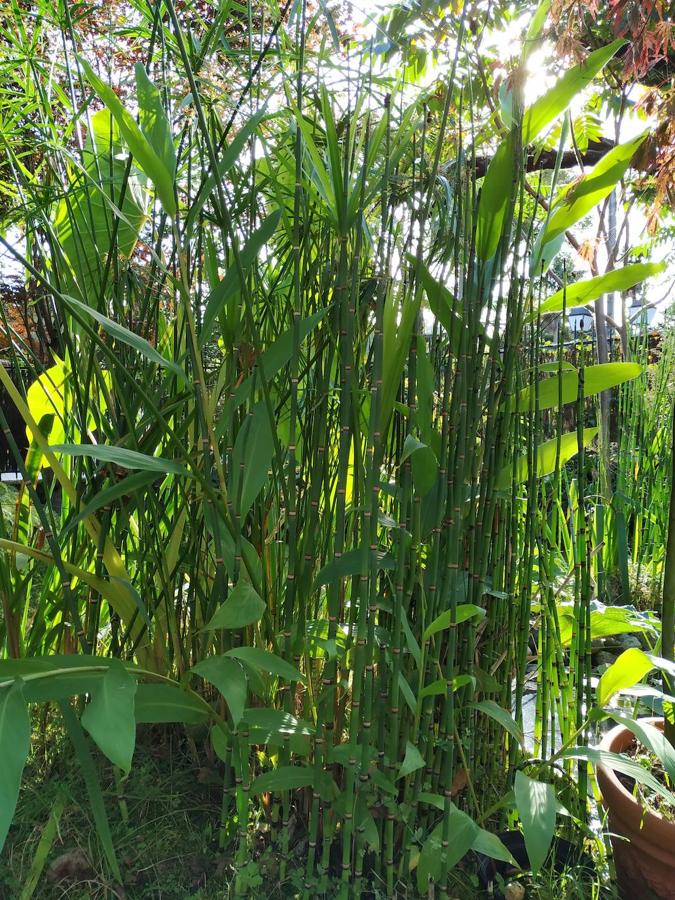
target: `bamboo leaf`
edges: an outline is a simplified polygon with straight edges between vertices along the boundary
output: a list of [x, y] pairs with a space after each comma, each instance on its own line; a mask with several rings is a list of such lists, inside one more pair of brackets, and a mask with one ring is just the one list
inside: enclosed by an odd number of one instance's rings
[[131, 114], [126, 109], [110, 86], [104, 83], [95, 73], [86, 59], [80, 56], [80, 63], [89, 83], [111, 112], [127, 145], [139, 166], [153, 182], [158, 196], [167, 214], [171, 217], [175, 216], [177, 209], [174, 191], [174, 176], [159, 157]]
[[486, 613], [485, 609], [473, 604], [458, 604], [454, 610], [449, 609], [440, 614], [425, 630], [422, 639], [427, 640], [433, 635], [440, 631], [453, 627], [475, 617], [481, 619], [485, 617]]
[[407, 740], [404, 760], [401, 764], [398, 775], [398, 780], [425, 766], [425, 761], [417, 747]]
[[28, 756], [30, 743], [30, 722], [27, 705], [24, 697], [22, 680], [18, 679], [10, 685], [3, 687], [0, 694], [0, 851], [4, 845], [14, 814], [19, 793], [23, 769]]
[[148, 341], [121, 325], [115, 322], [91, 307], [73, 297], [63, 296], [63, 300], [69, 305], [85, 313], [96, 321], [114, 338], [129, 346], [152, 362], [171, 371], [186, 382], [187, 377], [183, 369], [176, 363], [163, 357]]
[[204, 626], [206, 630], [223, 629], [236, 629], [245, 627], [259, 621], [265, 612], [266, 607], [264, 602], [248, 581], [240, 580], [231, 592], [227, 599], [216, 611], [208, 624]]
[[525, 319], [526, 324], [535, 321], [541, 315], [561, 311], [565, 308], [569, 310], [576, 306], [584, 305], [597, 299], [606, 293], [626, 291], [646, 279], [664, 271], [666, 263], [635, 263], [590, 279], [578, 281], [556, 292], [540, 304], [538, 308], [530, 313]]
[[241, 518], [245, 517], [258, 495], [269, 480], [269, 471], [274, 453], [273, 437], [268, 412], [264, 402], [256, 404], [246, 418], [236, 437], [232, 458], [233, 473], [231, 490]]
[[[638, 363], [617, 362], [600, 364], [586, 367], [583, 373], [583, 392], [585, 397], [592, 396], [619, 385], [640, 375], [643, 369]], [[579, 393], [579, 374], [575, 371], [564, 371], [561, 376], [555, 376], [543, 379], [537, 387], [539, 410], [557, 407], [561, 392], [563, 405], [577, 401]], [[527, 387], [520, 391], [517, 400], [517, 412], [529, 412], [532, 398], [533, 387]], [[559, 381], [563, 382], [560, 390]]]
[[[579, 448], [577, 432], [570, 432], [561, 436], [537, 445], [536, 452], [536, 477], [541, 478], [555, 472], [557, 458], [561, 467], [576, 455]], [[512, 482], [513, 466], [509, 464], [503, 467], [498, 476], [495, 485], [498, 490], [506, 490]], [[522, 454], [516, 462], [516, 483], [521, 483], [527, 480], [529, 476], [528, 467], [528, 454]], [[585, 428], [582, 441], [584, 448], [593, 441], [598, 432], [598, 428]]]
[[[241, 285], [238, 265], [233, 264], [228, 269], [224, 277], [207, 298], [202, 323], [202, 328], [199, 338], [200, 348], [204, 346], [210, 339], [216, 321], [221, 311], [230, 299], [240, 291]], [[259, 228], [252, 233], [245, 245], [239, 253], [239, 261], [245, 277], [254, 264], [261, 250], [272, 238], [281, 217], [281, 210], [275, 210], [263, 222]]]
[[240, 660], [255, 669], [264, 671], [273, 674], [290, 681], [305, 681], [304, 676], [292, 665], [271, 652], [255, 647], [242, 646], [228, 650], [225, 655]]
[[247, 681], [245, 672], [240, 663], [223, 655], [208, 657], [195, 665], [191, 670], [214, 685], [223, 696], [228, 706], [235, 728], [243, 717], [247, 695]]
[[561, 754], [561, 758], [584, 760], [595, 766], [603, 766], [609, 769], [623, 774], [648, 787], [671, 804], [675, 806], [675, 796], [646, 768], [636, 761], [628, 758], [625, 755], [590, 747], [577, 747], [566, 750]]
[[158, 89], [149, 78], [142, 62], [137, 62], [135, 66], [135, 72], [140, 125], [142, 131], [160, 161], [171, 176], [175, 176], [176, 164], [176, 155], [171, 132], [171, 126], [162, 103], [161, 95]]
[[60, 444], [49, 447], [55, 452], [62, 453], [69, 456], [86, 457], [114, 464], [125, 469], [149, 471], [164, 474], [189, 475], [188, 471], [180, 464], [172, 460], [161, 457], [151, 456], [121, 447], [104, 444], [83, 444], [71, 445]]
[[533, 874], [538, 873], [548, 854], [554, 834], [557, 808], [557, 802], [552, 785], [531, 779], [521, 771], [516, 771], [514, 789], [516, 806], [522, 823], [526, 848]]
[[189, 693], [176, 685], [164, 684], [139, 684], [135, 698], [135, 719], [138, 724], [170, 723], [201, 724], [207, 722], [209, 718], [209, 712], [208, 705], [200, 701], [193, 693]]
[[593, 209], [606, 197], [610, 194], [627, 170], [636, 152], [647, 136], [646, 131], [636, 137], [613, 148], [598, 162], [590, 172], [560, 191], [553, 207], [553, 211], [545, 228], [542, 238], [542, 244], [549, 243], [570, 228]]
[[622, 653], [601, 676], [598, 682], [596, 693], [598, 705], [603, 706], [608, 703], [611, 698], [625, 688], [632, 687], [641, 681], [651, 671], [655, 668], [653, 661], [641, 650], [637, 648], [629, 648]]
[[91, 700], [82, 713], [81, 720], [83, 727], [87, 730], [98, 746], [111, 762], [126, 772], [130, 771], [135, 744], [136, 732], [136, 722], [134, 716], [134, 699], [137, 688], [136, 679], [130, 675], [120, 662], [116, 660], [116, 664], [111, 665], [100, 683], [93, 692]]
[[281, 766], [273, 770], [262, 774], [255, 778], [251, 785], [251, 793], [256, 794], [267, 792], [276, 792], [300, 789], [314, 784], [314, 770], [306, 766]]
[[489, 700], [484, 700], [479, 702], [470, 704], [471, 707], [487, 715], [496, 721], [524, 748], [524, 736], [522, 730], [518, 725], [511, 714], [505, 709], [499, 706], [495, 701]]

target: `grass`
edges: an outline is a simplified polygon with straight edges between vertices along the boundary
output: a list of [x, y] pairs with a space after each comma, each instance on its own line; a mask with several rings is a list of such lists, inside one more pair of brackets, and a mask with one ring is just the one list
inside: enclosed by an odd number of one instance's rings
[[[235, 895], [234, 857], [218, 848], [222, 778], [217, 761], [210, 759], [198, 732], [188, 739], [182, 729], [151, 727], [140, 729], [133, 766], [120, 795], [111, 765], [100, 755], [96, 759], [109, 814], [110, 826], [124, 874], [123, 888], [111, 878], [95, 832], [85, 787], [65, 737], [57, 726], [49, 724], [41, 740], [35, 742], [26, 770], [16, 815], [6, 844], [0, 876], [0, 897], [25, 900], [25, 885], [34, 874], [41, 839], [53, 811], [62, 807], [58, 825], [32, 896], [47, 900], [216, 900]], [[281, 847], [264, 818], [252, 828], [250, 860], [238, 872], [241, 887], [258, 898], [298, 897], [302, 892], [306, 840], [301, 827], [291, 828], [288, 876], [279, 882]], [[550, 870], [544, 867], [536, 878], [526, 873], [515, 873], [494, 881], [497, 892], [510, 883], [523, 884], [528, 900], [609, 900], [616, 896], [595, 867]], [[477, 900], [490, 896], [480, 885], [474, 855], [470, 855], [450, 873], [449, 896], [461, 900]], [[362, 897], [386, 898], [386, 886], [375, 880]], [[325, 896], [339, 895], [339, 869], [336, 865]], [[395, 896], [403, 898], [417, 896], [399, 882]], [[601, 872], [605, 863], [595, 858]]]

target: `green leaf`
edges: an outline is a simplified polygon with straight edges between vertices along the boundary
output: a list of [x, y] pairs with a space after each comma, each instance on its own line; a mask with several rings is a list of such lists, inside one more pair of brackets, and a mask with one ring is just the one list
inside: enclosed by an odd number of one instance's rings
[[[200, 347], [204, 346], [209, 340], [217, 318], [227, 302], [239, 292], [241, 285], [238, 266], [234, 263], [227, 271], [224, 277], [207, 298], [199, 341]], [[239, 259], [243, 274], [247, 275], [254, 264], [261, 249], [270, 240], [276, 229], [281, 217], [281, 210], [275, 210], [263, 222], [259, 228], [252, 233], [244, 247], [239, 251]]]
[[439, 679], [430, 683], [420, 690], [419, 695], [420, 700], [427, 696], [443, 695], [467, 685], [470, 684], [475, 688], [476, 680], [473, 676], [467, 675], [458, 675], [453, 678], [449, 688], [447, 679]]
[[274, 454], [273, 436], [268, 413], [265, 403], [261, 402], [254, 406], [247, 416], [237, 434], [233, 450], [232, 465], [233, 470], [231, 491], [241, 517], [246, 516], [256, 498], [270, 478], [268, 473]]
[[524, 746], [524, 736], [522, 731], [511, 714], [505, 709], [499, 706], [495, 701], [489, 700], [486, 700], [470, 704], [471, 707], [489, 716], [499, 723], [523, 748]]
[[314, 769], [307, 766], [281, 766], [276, 769], [262, 774], [253, 780], [251, 787], [251, 794], [258, 794], [264, 792], [276, 792], [294, 790], [310, 786], [314, 784]]
[[0, 851], [4, 845], [14, 814], [19, 793], [23, 769], [29, 752], [30, 742], [30, 722], [27, 705], [23, 693], [23, 684], [21, 679], [0, 690]]
[[236, 629], [245, 627], [259, 621], [265, 612], [266, 607], [264, 602], [249, 582], [240, 580], [231, 592], [227, 599], [216, 611], [208, 624], [204, 626], [206, 630], [223, 629]]
[[655, 668], [654, 663], [643, 651], [637, 648], [629, 648], [618, 657], [601, 676], [598, 682], [596, 693], [598, 705], [603, 706], [617, 693], [625, 688], [629, 688], [642, 681], [645, 675]]
[[[641, 374], [642, 368], [638, 363], [616, 362], [588, 366], [583, 369], [583, 397], [588, 397], [602, 392], [634, 378]], [[546, 378], [540, 381], [537, 388], [539, 409], [542, 410], [558, 406], [559, 398], [559, 382], [562, 381], [562, 404], [577, 402], [579, 391], [579, 376], [577, 371], [564, 371], [561, 377], [557, 376]], [[523, 413], [529, 412], [533, 386], [529, 386], [520, 391], [517, 400], [517, 411]]]
[[260, 731], [266, 732], [268, 736], [277, 736], [286, 734], [295, 735], [309, 735], [314, 733], [314, 729], [310, 723], [300, 720], [286, 711], [267, 708], [249, 708], [244, 711], [243, 719], [251, 727]]
[[122, 879], [105, 807], [105, 803], [97, 769], [80, 722], [69, 703], [61, 701], [59, 706], [68, 735], [72, 742], [80, 771], [83, 775], [88, 794], [89, 806], [92, 812], [97, 834], [110, 870], [120, 884]]
[[86, 59], [80, 56], [79, 60], [87, 79], [95, 91], [111, 112], [121, 133], [138, 165], [153, 182], [158, 196], [167, 214], [173, 218], [177, 210], [174, 188], [174, 173], [169, 170], [157, 154], [131, 114], [125, 108], [111, 87], [103, 82], [95, 73]]
[[612, 711], [611, 718], [631, 731], [641, 743], [661, 761], [671, 781], [675, 783], [675, 749], [670, 743], [661, 730], [646, 721], [632, 718]]
[[166, 684], [142, 684], [138, 686], [135, 701], [135, 719], [138, 724], [169, 723], [200, 724], [207, 722], [210, 716], [208, 705], [193, 694], [188, 692], [177, 686]]
[[273, 653], [260, 648], [243, 646], [226, 651], [226, 656], [238, 659], [255, 669], [260, 670], [276, 675], [290, 681], [305, 681], [304, 676], [293, 666]]
[[[315, 588], [328, 584], [342, 578], [358, 575], [361, 571], [362, 552], [360, 547], [346, 552], [330, 561], [319, 571], [315, 583]], [[396, 564], [392, 557], [387, 554], [379, 553], [378, 558], [378, 570], [393, 570]]]
[[609, 769], [623, 774], [648, 787], [671, 804], [675, 806], [675, 796], [669, 791], [664, 786], [651, 772], [639, 763], [621, 754], [589, 747], [579, 747], [566, 750], [561, 754], [561, 758], [584, 760], [595, 766], [601, 765]]
[[247, 695], [247, 681], [245, 672], [240, 663], [223, 655], [208, 657], [196, 664], [191, 670], [214, 685], [223, 696], [228, 706], [235, 728], [243, 717]]
[[538, 99], [534, 103], [525, 113], [523, 119], [523, 145], [529, 144], [540, 134], [543, 129], [557, 118], [567, 108], [574, 97], [591, 83], [597, 75], [627, 41], [624, 39], [619, 39], [593, 52], [581, 63], [573, 67], [562, 76], [551, 89]]
[[417, 747], [407, 740], [406, 747], [405, 756], [398, 773], [398, 779], [402, 778], [421, 768], [425, 765], [425, 761]]
[[477, 617], [481, 619], [486, 616], [486, 610], [474, 604], [460, 604], [455, 607], [454, 611], [449, 609], [440, 614], [425, 630], [422, 639], [427, 640], [433, 635], [452, 626], [458, 625], [472, 618]]
[[100, 683], [93, 692], [92, 697], [81, 716], [82, 725], [89, 733], [100, 749], [112, 763], [126, 772], [130, 771], [135, 744], [136, 732], [136, 723], [134, 713], [134, 700], [137, 687], [136, 679], [130, 675], [118, 660], [117, 664], [111, 665]]
[[647, 136], [647, 131], [625, 143], [618, 145], [608, 152], [594, 167], [590, 172], [560, 191], [552, 208], [552, 212], [542, 237], [542, 244], [548, 243], [566, 231], [587, 214], [609, 195], [628, 169], [634, 155]]
[[537, 320], [539, 315], [562, 311], [565, 307], [568, 311], [573, 307], [588, 304], [606, 293], [615, 292], [623, 292], [650, 277], [664, 271], [666, 264], [662, 263], [641, 263], [631, 264], [619, 269], [615, 269], [603, 275], [573, 283], [551, 295], [525, 318], [526, 324]]
[[142, 131], [155, 153], [166, 169], [171, 175], [175, 175], [176, 165], [176, 155], [172, 137], [170, 124], [163, 106], [160, 92], [149, 78], [142, 62], [136, 62], [135, 69], [140, 125]]
[[436, 482], [438, 474], [438, 462], [432, 449], [409, 433], [405, 440], [400, 462], [402, 465], [408, 457], [412, 457], [411, 462], [413, 481], [416, 491], [420, 496], [424, 496], [429, 492]]
[[532, 871], [536, 875], [547, 857], [554, 834], [557, 806], [554, 790], [550, 784], [533, 780], [520, 771], [516, 771], [514, 790], [516, 806], [523, 826], [525, 844]]
[[478, 834], [478, 827], [470, 817], [451, 804], [448, 826], [448, 833], [451, 839], [447, 848], [442, 847], [443, 823], [435, 827], [424, 843], [418, 861], [416, 874], [418, 890], [422, 895], [426, 896], [428, 892], [428, 881], [438, 882], [440, 878], [444, 856], [446, 857], [448, 870], [452, 869], [472, 847]]
[[[541, 478], [553, 473], [555, 469], [559, 446], [559, 465], [563, 466], [578, 453], [578, 434], [574, 431], [537, 445], [536, 452], [536, 477]], [[503, 467], [496, 480], [496, 489], [505, 490], [512, 484], [513, 466], [510, 464]], [[516, 461], [516, 483], [522, 483], [528, 479], [528, 455], [524, 454]], [[588, 446], [598, 433], [598, 428], [585, 428], [583, 432], [583, 447]]]
[[215, 188], [217, 179], [222, 179], [237, 161], [244, 148], [262, 120], [267, 114], [267, 109], [263, 108], [256, 113], [242, 126], [224, 152], [217, 164], [217, 174], [211, 173], [201, 187], [188, 212], [185, 223], [186, 232], [191, 232], [198, 217], [205, 204]]
[[142, 470], [165, 474], [188, 475], [188, 471], [181, 465], [173, 460], [155, 456], [151, 456], [125, 448], [104, 444], [86, 444], [68, 445], [61, 444], [50, 447], [52, 451], [71, 456], [86, 457], [114, 464], [129, 470]]
[[[654, 631], [654, 625], [643, 615], [630, 606], [607, 606], [597, 601], [593, 601], [591, 608], [591, 638], [593, 639], [625, 633], [634, 633], [642, 631]], [[566, 647], [571, 641], [575, 622], [573, 604], [559, 603], [558, 610], [561, 643]]]
[[[291, 328], [282, 333], [261, 355], [261, 363], [267, 379], [273, 378], [290, 361], [293, 351], [293, 329]], [[300, 320], [298, 324], [298, 336], [301, 344], [329, 311], [331, 307], [325, 307], [314, 314]], [[255, 384], [255, 376], [249, 375], [234, 392], [233, 404], [236, 409], [243, 404], [250, 396]], [[226, 421], [226, 417], [222, 417], [222, 426], [219, 422], [218, 434]]]
[[157, 474], [153, 472], [142, 471], [127, 476], [102, 490], [97, 490], [93, 497], [80, 511], [77, 515], [69, 520], [61, 533], [62, 538], [76, 528], [78, 524], [101, 509], [112, 504], [121, 498], [125, 498], [145, 488], [157, 480]]
[[501, 235], [509, 197], [513, 187], [513, 176], [515, 165], [514, 147], [512, 135], [510, 133], [499, 146], [488, 167], [480, 193], [477, 222], [476, 252], [481, 259], [486, 260], [491, 258], [496, 252]]
[[165, 358], [146, 340], [123, 326], [115, 322], [86, 304], [72, 297], [65, 296], [61, 298], [69, 305], [79, 309], [99, 323], [111, 336], [134, 349], [149, 360], [171, 371], [183, 380], [187, 381], [186, 373], [178, 364]]

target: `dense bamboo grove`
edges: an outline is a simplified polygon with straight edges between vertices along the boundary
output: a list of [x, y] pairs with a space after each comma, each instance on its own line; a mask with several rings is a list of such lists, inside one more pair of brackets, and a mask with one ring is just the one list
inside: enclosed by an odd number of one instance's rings
[[[486, 109], [473, 95], [482, 76], [479, 39], [461, 3], [444, 9], [445, 36], [431, 88], [373, 44], [335, 45], [339, 23], [319, 4], [226, 4], [200, 11], [165, 1], [125, 8], [133, 35], [109, 34], [110, 58], [96, 45], [69, 3], [26, 19], [4, 12], [4, 76], [14, 69], [13, 106], [3, 98], [4, 245], [48, 309], [54, 339], [47, 358], [16, 330], [0, 380], [29, 428], [28, 454], [0, 416], [22, 477], [14, 508], [3, 507], [0, 570], [3, 603], [0, 744], [4, 756], [0, 832], [9, 830], [30, 735], [29, 709], [48, 708], [67, 731], [87, 784], [97, 834], [113, 879], [124, 882], [93, 760], [96, 744], [121, 778], [132, 767], [137, 723], [180, 723], [198, 747], [212, 746], [223, 782], [218, 841], [230, 854], [234, 894], [242, 895], [253, 830], [265, 818], [280, 859], [280, 884], [298, 830], [306, 842], [300, 891], [304, 896], [425, 895], [449, 896], [448, 875], [471, 848], [502, 861], [511, 856], [495, 832], [520, 817], [535, 869], [544, 862], [561, 800], [573, 817], [557, 823], [579, 846], [587, 839], [595, 723], [617, 687], [594, 690], [591, 641], [616, 631], [639, 631], [651, 650], [659, 650], [658, 617], [630, 606], [604, 607], [648, 576], [650, 609], [658, 607], [667, 523], [673, 344], [669, 337], [652, 365], [640, 327], [608, 362], [574, 334], [568, 310], [611, 291], [637, 289], [664, 266], [628, 255], [613, 273], [573, 283], [548, 268], [566, 234], [596, 210], [628, 175], [644, 134], [622, 139], [575, 183], [559, 169], [526, 175], [527, 150], [559, 125], [554, 154], [569, 147], [569, 104], [611, 65], [622, 41], [593, 50], [583, 63], [560, 62], [545, 94], [526, 104], [523, 79], [512, 78], [508, 118], [497, 115], [485, 144]], [[549, 5], [543, 2], [522, 42], [522, 68], [544, 35]], [[620, 421], [618, 446], [603, 425], [601, 396]], [[534, 690], [534, 733], [524, 737], [524, 708]], [[490, 149], [486, 177], [476, 173], [475, 158]]]

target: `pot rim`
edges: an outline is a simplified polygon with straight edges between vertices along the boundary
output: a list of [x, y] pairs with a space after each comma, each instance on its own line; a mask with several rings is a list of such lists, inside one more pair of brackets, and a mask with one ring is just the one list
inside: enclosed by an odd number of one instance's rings
[[[664, 827], [671, 828], [675, 833], [675, 822], [666, 818], [648, 806], [642, 804], [628, 791], [616, 775], [616, 771], [606, 764], [600, 763], [598, 767], [598, 774], [602, 774], [614, 792], [620, 795], [623, 800], [631, 804], [635, 809], [639, 809], [644, 821], [650, 819]], [[615, 750], [612, 745], [623, 735], [630, 735], [631, 739], [637, 740], [636, 736], [625, 725], [619, 724], [608, 731], [599, 745], [600, 750], [612, 752], [625, 752]], [[643, 717], [637, 721], [652, 725], [663, 730], [664, 717]], [[601, 793], [606, 806], [610, 799], [601, 786]]]

